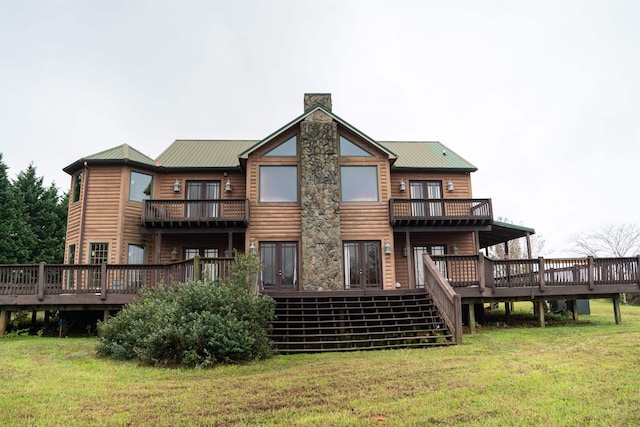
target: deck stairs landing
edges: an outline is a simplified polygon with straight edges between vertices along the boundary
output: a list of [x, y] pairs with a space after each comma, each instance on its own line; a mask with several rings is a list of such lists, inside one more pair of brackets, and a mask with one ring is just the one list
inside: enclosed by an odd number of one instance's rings
[[273, 328], [270, 336], [280, 354], [368, 350], [438, 346], [455, 344], [454, 336], [448, 329], [428, 294], [423, 289], [410, 292], [401, 293], [391, 292], [382, 292], [373, 295], [348, 292], [337, 292], [331, 295], [316, 292], [285, 296], [274, 294], [270, 295], [276, 300], [276, 319], [272, 322]]

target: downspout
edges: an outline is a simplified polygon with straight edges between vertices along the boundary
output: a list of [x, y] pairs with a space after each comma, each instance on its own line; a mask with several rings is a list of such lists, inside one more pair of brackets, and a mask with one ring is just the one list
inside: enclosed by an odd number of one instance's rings
[[82, 260], [84, 247], [83, 248], [84, 239], [85, 219], [86, 205], [88, 189], [89, 175], [89, 170], [87, 162], [84, 162], [84, 169], [83, 176], [84, 184], [82, 196], [82, 202], [80, 223], [79, 240], [78, 264], [82, 264]]

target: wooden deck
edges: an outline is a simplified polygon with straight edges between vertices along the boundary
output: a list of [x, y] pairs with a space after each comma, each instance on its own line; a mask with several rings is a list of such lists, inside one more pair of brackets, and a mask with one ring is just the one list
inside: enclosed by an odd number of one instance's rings
[[389, 221], [392, 226], [480, 226], [491, 225], [493, 218], [491, 199], [389, 199]]

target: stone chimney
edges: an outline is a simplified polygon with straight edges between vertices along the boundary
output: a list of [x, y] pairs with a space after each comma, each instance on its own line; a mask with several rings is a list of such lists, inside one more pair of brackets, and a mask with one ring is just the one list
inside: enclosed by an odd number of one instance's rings
[[318, 105], [324, 108], [330, 112], [332, 108], [331, 95], [330, 93], [308, 93], [304, 95], [304, 110], [305, 112], [309, 110]]

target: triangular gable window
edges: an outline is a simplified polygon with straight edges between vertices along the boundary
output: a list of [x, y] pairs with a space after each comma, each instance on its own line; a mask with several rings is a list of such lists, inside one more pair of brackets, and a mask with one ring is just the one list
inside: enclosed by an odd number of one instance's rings
[[373, 155], [346, 138], [340, 135], [340, 156], [347, 157], [372, 157]]
[[295, 135], [280, 144], [263, 155], [269, 157], [293, 157], [297, 156], [297, 139], [296, 135]]

